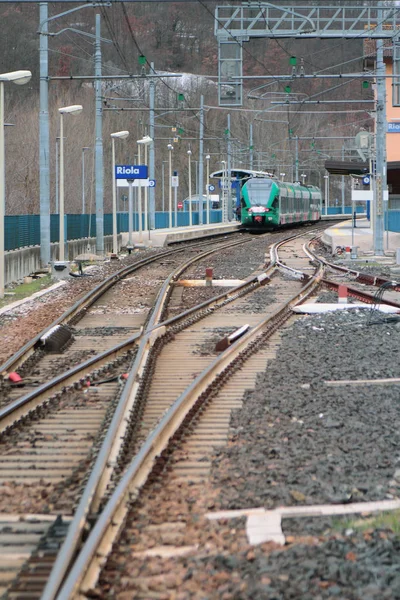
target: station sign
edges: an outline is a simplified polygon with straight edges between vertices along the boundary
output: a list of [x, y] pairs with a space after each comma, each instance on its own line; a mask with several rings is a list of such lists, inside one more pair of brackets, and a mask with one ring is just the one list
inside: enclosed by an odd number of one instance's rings
[[156, 180], [148, 179], [134, 179], [130, 177], [127, 179], [117, 179], [116, 182], [117, 188], [129, 187], [131, 183], [133, 187], [137, 188], [139, 187], [144, 188], [148, 187], [153, 188], [156, 186]]
[[115, 165], [115, 179], [148, 179], [148, 165]]
[[390, 133], [400, 133], [400, 122], [388, 122], [387, 125], [387, 132]]

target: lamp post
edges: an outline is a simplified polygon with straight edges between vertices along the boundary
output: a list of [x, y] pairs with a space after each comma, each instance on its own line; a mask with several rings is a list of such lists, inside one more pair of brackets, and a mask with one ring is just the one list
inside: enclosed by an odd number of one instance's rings
[[[141, 160], [140, 155], [140, 149], [143, 145], [145, 149], [145, 164], [147, 167], [147, 149], [149, 145], [154, 141], [150, 136], [146, 135], [141, 139], [137, 141], [138, 147], [138, 151], [139, 165]], [[141, 193], [141, 180], [139, 180], [139, 238], [142, 242], [142, 216]], [[148, 226], [148, 188], [146, 185], [145, 190], [145, 215], [144, 224], [145, 230]]]
[[168, 147], [169, 155], [169, 228], [172, 228], [172, 154], [173, 148], [172, 144], [168, 144], [167, 149]]
[[325, 183], [325, 215], [329, 214], [328, 213], [329, 194], [329, 175], [324, 175]]
[[88, 147], [82, 147], [82, 214], [85, 214], [85, 150], [90, 150], [90, 148]]
[[210, 208], [209, 187], [209, 166], [210, 156], [208, 153], [205, 158], [206, 158], [206, 171], [207, 175], [206, 180], [207, 181], [206, 188], [206, 203], [207, 223], [209, 226], [210, 222]]
[[[149, 238], [150, 236], [150, 227], [148, 221], [148, 181], [145, 187], [145, 202], [144, 206], [145, 210], [144, 211], [145, 215], [144, 222], [144, 228], [149, 230]], [[147, 154], [148, 146], [154, 141], [150, 136], [146, 135], [142, 139], [138, 141], [138, 144], [144, 145], [145, 150], [145, 154], [144, 163], [147, 167]]]
[[192, 201], [191, 196], [192, 198], [191, 187], [191, 158], [192, 152], [190, 149], [187, 151], [188, 157], [188, 167], [189, 187], [189, 225], [191, 228], [192, 224]]
[[284, 181], [286, 173], [281, 172], [280, 175], [282, 181]]
[[21, 85], [28, 83], [31, 78], [31, 72], [26, 70], [22, 70], [0, 74], [0, 298], [4, 297], [5, 276], [4, 275], [4, 262], [5, 258], [4, 254], [5, 250], [4, 244], [5, 204], [5, 162], [4, 111], [4, 82], [12, 82], [16, 84]]
[[169, 161], [162, 161], [162, 212], [166, 211], [165, 210], [165, 177], [164, 173], [165, 171], [164, 164], [168, 162]]
[[80, 113], [83, 109], [82, 105], [70, 105], [72, 106], [63, 107], [58, 109], [60, 116], [60, 169], [59, 186], [60, 184], [59, 199], [60, 208], [59, 215], [59, 261], [64, 261], [65, 257], [64, 248], [65, 239], [64, 222], [64, 145], [63, 122], [63, 118], [64, 114], [71, 114], [75, 115]]
[[55, 179], [55, 213], [58, 214], [59, 210], [59, 141], [60, 137], [56, 137], [56, 149], [55, 164], [56, 168]]
[[302, 173], [300, 176], [302, 180], [302, 184], [305, 185], [305, 180], [307, 176], [306, 174]]
[[112, 147], [112, 197], [113, 219], [113, 255], [117, 256], [118, 252], [117, 231], [117, 216], [116, 193], [115, 168], [115, 139], [126, 139], [129, 135], [129, 131], [122, 131], [111, 133]]

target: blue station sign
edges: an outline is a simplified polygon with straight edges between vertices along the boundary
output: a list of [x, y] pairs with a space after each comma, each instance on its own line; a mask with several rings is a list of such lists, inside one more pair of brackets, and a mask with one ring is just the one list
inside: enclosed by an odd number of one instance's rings
[[387, 132], [390, 133], [400, 133], [400, 122], [388, 122], [387, 125]]
[[148, 165], [115, 165], [115, 179], [148, 179]]

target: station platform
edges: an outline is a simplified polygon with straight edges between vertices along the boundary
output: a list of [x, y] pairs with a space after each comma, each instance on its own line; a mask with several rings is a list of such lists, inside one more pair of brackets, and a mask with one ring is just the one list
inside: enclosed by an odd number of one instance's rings
[[397, 249], [400, 249], [400, 233], [392, 232], [384, 232], [383, 246], [384, 248], [384, 256], [374, 256], [374, 245], [373, 230], [371, 229], [370, 222], [365, 218], [359, 218], [356, 222], [356, 227], [353, 229], [351, 220], [342, 221], [326, 229], [322, 237], [322, 242], [334, 252], [338, 246], [348, 248], [355, 247], [356, 251], [352, 253], [353, 255], [353, 261], [365, 259], [367, 256], [370, 261], [372, 259], [381, 264], [387, 264], [391, 266], [396, 266], [396, 260]]
[[[181, 227], [152, 230], [146, 230], [142, 232], [141, 240], [138, 232], [133, 232], [132, 236], [134, 247], [163, 247], [175, 242], [217, 235], [222, 235], [226, 233], [232, 233], [238, 230], [241, 226], [240, 222], [236, 221], [226, 223], [221, 223], [197, 225], [190, 227]], [[129, 237], [129, 233], [125, 232], [121, 234], [121, 242], [122, 246], [127, 246]]]

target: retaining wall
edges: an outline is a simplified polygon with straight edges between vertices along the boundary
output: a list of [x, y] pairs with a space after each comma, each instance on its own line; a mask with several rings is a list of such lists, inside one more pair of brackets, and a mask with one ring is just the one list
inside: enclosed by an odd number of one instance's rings
[[[9, 251], [5, 253], [5, 285], [14, 282], [21, 281], [26, 276], [41, 269], [40, 254], [40, 246], [29, 246], [20, 249]], [[67, 241], [68, 253], [66, 252], [65, 260], [72, 260], [80, 254], [87, 253], [96, 253], [96, 237]], [[50, 247], [51, 261], [58, 260], [58, 243], [52, 243]], [[104, 237], [105, 253], [112, 252], [112, 235]], [[117, 238], [119, 247], [121, 243], [121, 234]]]

